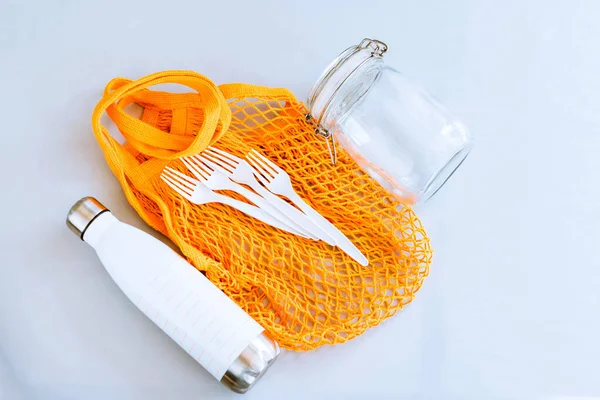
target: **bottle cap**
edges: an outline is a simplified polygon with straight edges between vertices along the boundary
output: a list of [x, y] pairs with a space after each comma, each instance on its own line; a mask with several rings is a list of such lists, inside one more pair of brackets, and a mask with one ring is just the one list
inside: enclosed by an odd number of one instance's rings
[[88, 226], [101, 214], [109, 210], [94, 198], [89, 196], [81, 199], [74, 204], [69, 211], [66, 218], [66, 223], [69, 228], [70, 229], [83, 240], [83, 236]]

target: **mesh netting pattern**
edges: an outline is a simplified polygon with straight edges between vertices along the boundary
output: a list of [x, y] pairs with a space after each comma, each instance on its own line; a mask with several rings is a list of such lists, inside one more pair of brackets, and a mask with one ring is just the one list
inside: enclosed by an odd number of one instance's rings
[[[300, 351], [310, 350], [326, 344], [343, 343], [393, 315], [411, 301], [428, 273], [431, 259], [429, 240], [419, 220], [411, 208], [401, 204], [361, 170], [345, 151], [338, 149], [338, 162], [332, 166], [325, 141], [314, 134], [314, 127], [305, 118], [307, 110], [289, 91], [239, 84], [215, 87], [222, 96], [221, 106], [229, 109], [217, 125], [223, 131], [206, 142], [242, 158], [251, 149], [257, 149], [287, 172], [297, 193], [348, 237], [369, 258], [370, 266], [362, 267], [339, 249], [320, 241], [311, 241], [273, 228], [236, 210], [221, 204], [194, 205], [173, 191], [158, 178], [166, 164], [187, 174], [186, 169], [175, 155], [198, 153], [185, 147], [205, 128], [212, 115], [203, 104], [212, 100], [202, 93], [168, 93], [142, 89], [132, 81], [121, 79], [110, 84], [95, 114], [94, 128], [109, 165], [122, 184], [129, 200], [146, 222], [173, 240], [190, 262], [266, 329], [283, 348]], [[149, 155], [147, 142], [163, 148], [165, 143], [153, 142], [150, 127], [182, 139], [183, 146], [177, 143], [167, 149], [182, 152], [164, 157]], [[99, 116], [105, 109], [128, 141], [123, 147], [117, 143], [99, 123]], [[134, 101], [144, 107], [143, 117], [133, 125], [126, 122], [118, 111]], [[157, 74], [143, 83], [148, 86], [164, 75]]]

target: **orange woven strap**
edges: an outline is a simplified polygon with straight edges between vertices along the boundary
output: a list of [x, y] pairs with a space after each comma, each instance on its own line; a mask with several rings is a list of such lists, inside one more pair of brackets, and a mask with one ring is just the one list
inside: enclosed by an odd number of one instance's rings
[[[137, 187], [148, 187], [147, 182], [148, 176], [153, 176], [164, 167], [166, 161], [199, 153], [212, 143], [220, 138], [227, 130], [231, 121], [231, 111], [223, 95], [213, 82], [204, 76], [192, 71], [165, 71], [150, 75], [136, 81], [123, 78], [116, 78], [110, 81], [105, 88], [103, 97], [94, 110], [92, 117], [92, 126], [97, 139], [104, 152], [107, 163], [123, 187], [127, 198], [139, 211], [143, 207], [131, 189], [131, 184]], [[203, 112], [203, 123], [196, 135], [181, 135], [176, 132], [165, 132], [126, 113], [124, 108], [133, 102], [153, 104], [169, 109], [173, 107], [173, 94], [147, 90], [152, 86], [175, 83], [183, 85], [195, 90], [197, 94], [186, 94], [183, 104], [187, 107], [196, 107]], [[139, 152], [160, 161], [150, 162], [142, 166], [129, 151], [116, 140], [101, 122], [101, 118], [104, 112], [108, 114], [126, 140], [128, 145]], [[147, 191], [143, 194], [152, 198], [156, 195], [151, 191]]]
[[[124, 78], [116, 78], [107, 85], [103, 98], [95, 108], [92, 119], [94, 131], [99, 141], [106, 140], [112, 144], [114, 140], [108, 130], [101, 125], [100, 117], [106, 111], [117, 126], [129, 144], [142, 153], [155, 158], [170, 160], [199, 153], [212, 143], [220, 138], [228, 129], [231, 119], [231, 112], [223, 94], [210, 79], [191, 71], [167, 71], [150, 75], [135, 82]], [[162, 96], [160, 92], [147, 91], [148, 87], [169, 83], [175, 83], [187, 86], [195, 90], [199, 96], [187, 96], [184, 101], [187, 107], [196, 107], [203, 110], [204, 121], [201, 129], [194, 137], [181, 135], [174, 132], [164, 132], [140, 120], [129, 115], [124, 111], [124, 107], [134, 101], [142, 103], [147, 102], [168, 108], [173, 106], [172, 95]]]

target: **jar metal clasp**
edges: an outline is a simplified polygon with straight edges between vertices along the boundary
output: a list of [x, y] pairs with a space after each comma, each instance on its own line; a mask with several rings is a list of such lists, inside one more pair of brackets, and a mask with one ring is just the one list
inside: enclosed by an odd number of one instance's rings
[[384, 53], [388, 51], [388, 46], [384, 42], [374, 39], [364, 38], [357, 47], [360, 49], [369, 48], [373, 49], [372, 50], [371, 56], [378, 57], [382, 57]]
[[335, 165], [337, 161], [337, 154], [334, 137], [332, 133], [323, 127], [319, 124], [317, 122], [311, 114], [307, 112], [306, 117], [306, 121], [315, 125], [314, 134], [325, 139], [332, 164]]
[[333, 134], [321, 125], [321, 120], [325, 112], [340, 88], [348, 79], [352, 75], [366, 62], [368, 58], [382, 58], [384, 54], [388, 50], [388, 46], [384, 42], [374, 39], [364, 38], [359, 44], [348, 49], [350, 51], [323, 77], [314, 93], [312, 100], [309, 100], [309, 105], [319, 95], [324, 84], [331, 75], [337, 71], [343, 63], [360, 51], [366, 49], [372, 50], [370, 56], [348, 73], [333, 92], [328, 100], [327, 100], [319, 118], [314, 118], [309, 111], [306, 115], [306, 121], [315, 126], [314, 133], [318, 136], [325, 139], [332, 164], [335, 165], [337, 161], [337, 154], [335, 142]]

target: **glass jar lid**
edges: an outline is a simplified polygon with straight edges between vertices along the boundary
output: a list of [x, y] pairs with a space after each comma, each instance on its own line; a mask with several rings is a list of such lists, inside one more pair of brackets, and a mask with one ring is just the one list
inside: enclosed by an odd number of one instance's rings
[[378, 40], [364, 38], [359, 44], [346, 49], [326, 68], [310, 91], [307, 102], [307, 107], [310, 113], [308, 117], [313, 119], [316, 124], [321, 135], [327, 137], [331, 120], [340, 118], [365, 94], [376, 80], [383, 65], [382, 58], [388, 48], [386, 44]]

